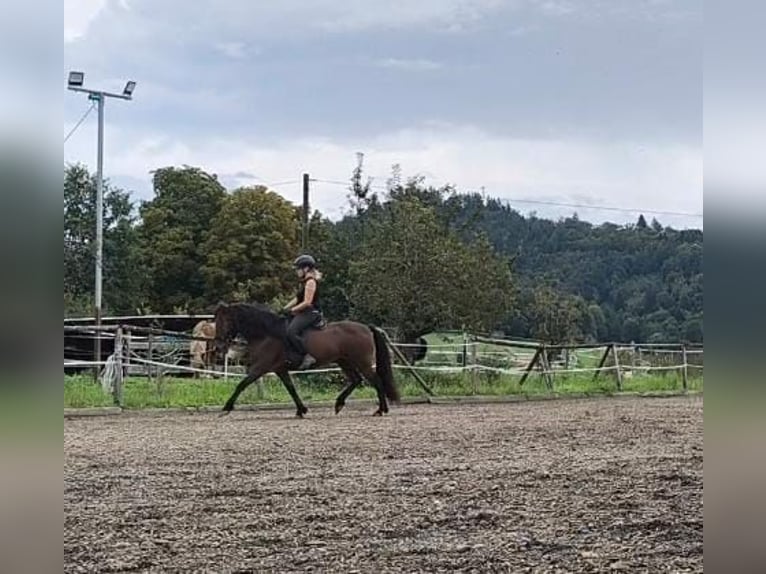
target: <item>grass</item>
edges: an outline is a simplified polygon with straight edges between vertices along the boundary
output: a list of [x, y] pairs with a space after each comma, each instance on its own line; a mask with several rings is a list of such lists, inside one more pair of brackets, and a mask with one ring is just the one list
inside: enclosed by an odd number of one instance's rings
[[[165, 378], [160, 382], [136, 377], [125, 380], [123, 395], [124, 407], [130, 409], [182, 407], [222, 406], [236, 385], [238, 380], [174, 378]], [[540, 376], [531, 376], [522, 387], [517, 376], [460, 373], [446, 374], [423, 372], [423, 377], [437, 396], [495, 396], [514, 395], [535, 396], [551, 394]], [[88, 376], [64, 376], [64, 407], [69, 408], [112, 406], [112, 398]], [[558, 394], [612, 394], [617, 391], [614, 376], [602, 375], [595, 381], [588, 375], [557, 375], [554, 379], [554, 392]], [[342, 378], [337, 374], [321, 375], [302, 375], [293, 378], [304, 402], [334, 400], [343, 385]], [[279, 380], [269, 376], [258, 385], [251, 385], [239, 398], [238, 404], [290, 403], [291, 399]], [[681, 379], [675, 372], [664, 374], [635, 376], [624, 380], [623, 391], [644, 392], [682, 390]], [[398, 387], [404, 397], [420, 397], [425, 394], [409, 374], [397, 372]], [[354, 392], [351, 398], [375, 398], [375, 391], [365, 384]], [[689, 383], [689, 390], [703, 390], [703, 377], [691, 377]]]

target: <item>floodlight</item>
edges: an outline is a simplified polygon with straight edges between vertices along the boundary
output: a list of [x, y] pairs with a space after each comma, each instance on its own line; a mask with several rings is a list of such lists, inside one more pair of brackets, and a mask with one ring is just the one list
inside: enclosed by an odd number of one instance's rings
[[128, 96], [126, 97], [131, 97], [134, 90], [136, 86], [136, 82], [134, 81], [128, 81], [123, 91], [123, 95]]
[[84, 80], [84, 73], [77, 71], [70, 71], [68, 78], [68, 87], [82, 87]]

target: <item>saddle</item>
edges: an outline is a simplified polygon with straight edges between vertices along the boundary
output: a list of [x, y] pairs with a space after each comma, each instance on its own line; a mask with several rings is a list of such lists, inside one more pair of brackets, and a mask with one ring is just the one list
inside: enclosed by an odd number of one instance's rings
[[310, 331], [315, 330], [319, 331], [324, 330], [327, 326], [327, 321], [323, 314], [320, 314], [315, 321], [303, 329], [302, 332], [301, 337], [305, 337], [305, 334]]

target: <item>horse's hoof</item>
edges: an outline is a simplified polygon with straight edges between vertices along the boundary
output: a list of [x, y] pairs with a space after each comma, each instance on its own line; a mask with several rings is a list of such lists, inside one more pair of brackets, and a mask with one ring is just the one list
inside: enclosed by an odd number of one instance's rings
[[334, 411], [336, 415], [339, 414], [344, 407], [345, 406], [344, 403], [336, 403], [335, 406]]
[[304, 413], [300, 411], [299, 411], [297, 412], [296, 413], [296, 418], [303, 419], [304, 417]]
[[383, 414], [380, 409], [379, 409], [375, 411], [372, 416], [375, 417], [379, 417], [383, 416]]
[[219, 418], [225, 417], [229, 415], [231, 411], [231, 410], [224, 409], [219, 415]]

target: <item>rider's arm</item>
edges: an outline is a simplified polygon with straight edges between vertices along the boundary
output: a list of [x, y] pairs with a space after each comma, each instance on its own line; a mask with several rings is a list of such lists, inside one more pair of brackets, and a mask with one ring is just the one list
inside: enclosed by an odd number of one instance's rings
[[291, 311], [294, 313], [298, 313], [311, 306], [313, 302], [315, 294], [316, 288], [316, 283], [314, 279], [309, 279], [305, 284], [304, 300], [300, 303], [292, 308]]
[[292, 307], [296, 305], [298, 301], [296, 296], [296, 298], [293, 298], [284, 308], [284, 310], [291, 310]]

